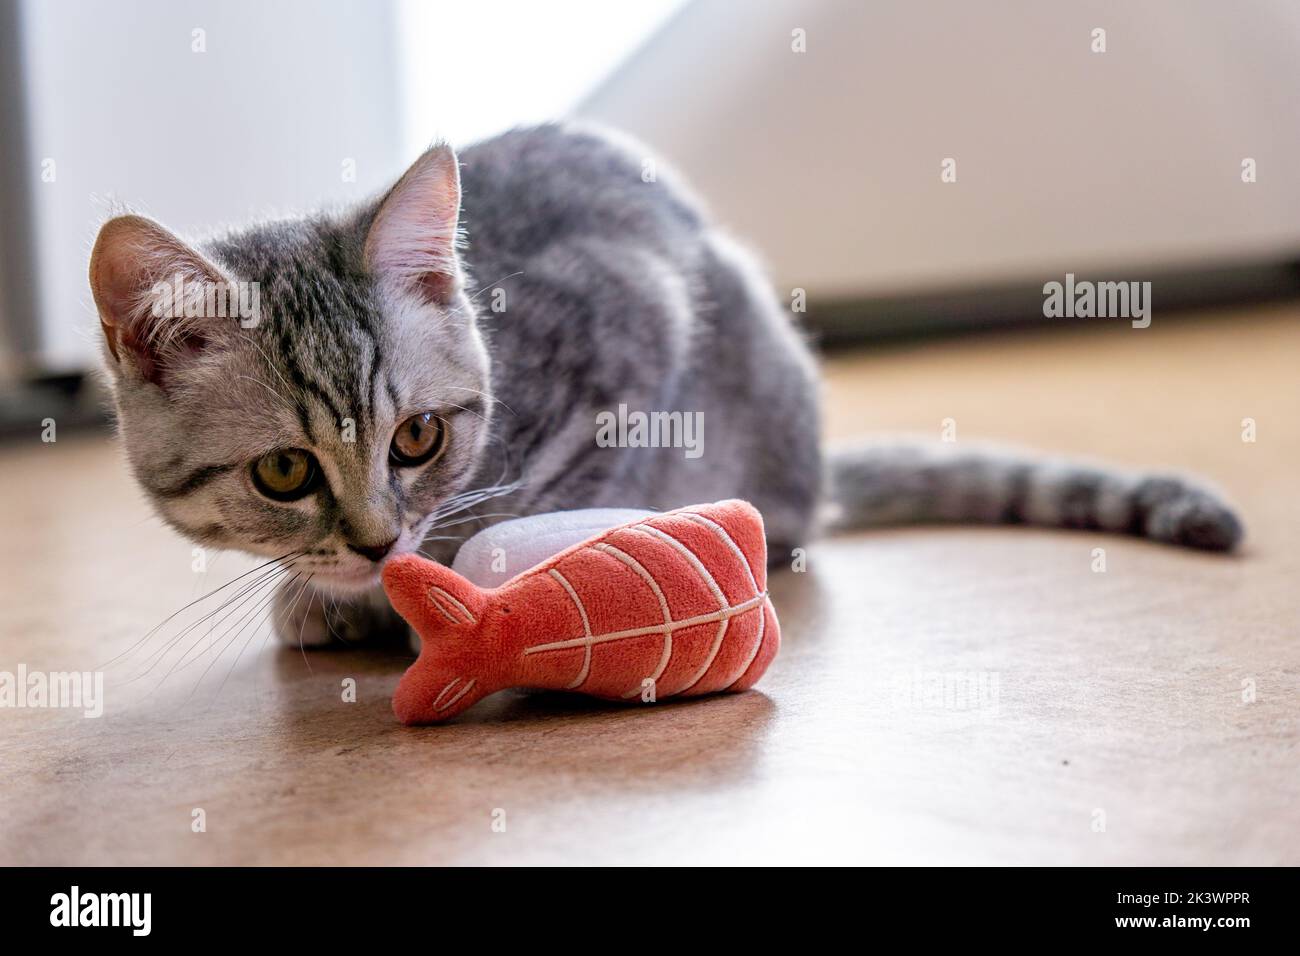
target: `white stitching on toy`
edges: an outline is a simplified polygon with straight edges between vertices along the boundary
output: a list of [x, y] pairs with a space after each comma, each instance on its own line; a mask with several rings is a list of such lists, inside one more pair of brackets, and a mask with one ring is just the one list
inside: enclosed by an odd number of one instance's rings
[[691, 512], [683, 512], [681, 516], [712, 528], [719, 537], [727, 544], [740, 560], [748, 575], [754, 592], [758, 592], [757, 581], [748, 559], [738, 545], [724, 527], [706, 516]]
[[431, 587], [428, 596], [430, 603], [446, 620], [453, 624], [459, 624], [460, 622], [456, 620], [437, 598], [432, 593], [433, 589]]
[[436, 710], [441, 710], [439, 703], [450, 690], [454, 686], [464, 678], [458, 676], [451, 679], [434, 700], [434, 706]]
[[671, 535], [656, 527], [648, 525], [640, 525], [627, 530], [656, 537], [666, 542], [685, 556], [704, 580], [718, 601], [720, 608], [725, 607], [727, 602], [724, 594], [712, 575], [703, 564], [695, 553], [690, 550], [684, 543]]
[[[721, 610], [727, 606], [727, 598], [714, 578], [694, 552], [681, 541], [659, 528], [649, 525], [641, 525], [631, 530], [654, 536], [672, 545], [689, 560], [713, 592]], [[711, 666], [720, 650], [729, 625], [729, 618], [724, 618], [720, 623], [709, 653], [703, 664], [684, 686], [664, 696], [684, 693], [700, 681]]]
[[720, 624], [708, 657], [705, 662], [687, 684], [675, 693], [684, 693], [689, 690], [703, 678], [713, 663], [720, 650], [731, 619], [724, 619]]
[[[750, 578], [754, 591], [758, 591], [756, 579], [748, 560], [738, 545], [724, 527], [706, 516], [692, 512], [684, 512], [683, 516], [698, 523], [711, 527], [715, 532], [733, 551], [740, 559]], [[765, 632], [766, 614], [764, 610], [760, 612], [758, 633], [751, 652], [736, 677], [725, 684], [724, 689], [729, 688], [737, 682], [741, 680], [761, 648]]]
[[760, 610], [758, 631], [752, 651], [735, 679], [724, 685], [724, 691], [743, 678], [762, 646], [765, 633], [766, 608]]
[[456, 624], [473, 624], [477, 621], [464, 604], [447, 591], [435, 585], [430, 585], [428, 591], [435, 592], [455, 606], [465, 617], [464, 621], [457, 620], [451, 613], [434, 598], [433, 603], [450, 622]]
[[635, 628], [588, 637], [583, 637], [527, 647], [522, 651], [525, 655], [540, 652], [592, 645], [612, 641], [675, 631], [708, 623], [715, 623], [732, 618], [751, 610], [762, 603], [767, 596], [767, 591], [741, 603], [713, 612], [671, 622], [667, 624], [654, 625]]
[[475, 686], [477, 680], [470, 680], [454, 697], [445, 704], [437, 708], [438, 711], [448, 709], [463, 697]]
[[[664, 642], [660, 661], [654, 672], [647, 678], [653, 682], [657, 682], [669, 663], [672, 652], [672, 633], [670, 626], [673, 622], [667, 601], [658, 583], [645, 567], [630, 555], [614, 546], [602, 542], [593, 546], [595, 549], [613, 555], [639, 574], [651, 588], [659, 602], [665, 625], [663, 632]], [[622, 695], [623, 699], [629, 699], [641, 692], [643, 681]]]
[[[567, 579], [557, 570], [553, 568], [548, 571], [566, 590], [576, 606], [582, 620], [584, 633], [587, 638], [592, 637], [588, 616], [584, 605], [575, 590]], [[588, 675], [592, 657], [592, 650], [589, 643], [585, 650], [583, 665], [576, 679], [564, 689], [572, 690], [581, 685]]]

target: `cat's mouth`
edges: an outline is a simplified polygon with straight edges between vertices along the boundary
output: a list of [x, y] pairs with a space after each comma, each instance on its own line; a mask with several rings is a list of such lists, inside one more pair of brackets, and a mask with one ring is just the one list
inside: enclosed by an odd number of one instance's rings
[[400, 543], [380, 561], [358, 561], [354, 564], [346, 563], [333, 564], [313, 572], [312, 583], [325, 590], [333, 592], [341, 596], [349, 596], [376, 588], [381, 585], [381, 572], [389, 561], [409, 552], [409, 546], [405, 547]]
[[344, 597], [375, 589], [381, 586], [381, 573], [386, 564], [392, 559], [413, 550], [409, 542], [409, 535], [403, 532], [388, 553], [377, 561], [346, 553], [341, 548], [326, 560], [317, 562], [306, 562], [296, 566], [311, 575], [312, 584], [323, 590]]
[[352, 594], [373, 588], [380, 585], [382, 566], [387, 561], [351, 570], [334, 570], [315, 572], [312, 577], [313, 584], [323, 589], [341, 594]]

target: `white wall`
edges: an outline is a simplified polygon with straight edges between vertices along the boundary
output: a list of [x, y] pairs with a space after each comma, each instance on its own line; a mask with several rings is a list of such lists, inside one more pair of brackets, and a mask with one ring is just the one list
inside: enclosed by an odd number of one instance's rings
[[[1300, 5], [1289, 0], [1135, 0], [1131, 2], [1008, 0], [975, 3], [962, 0], [762, 0], [695, 0], [631, 63], [591, 96], [581, 112], [626, 128], [671, 156], [731, 228], [759, 245], [781, 285], [833, 296], [880, 295], [1097, 268], [1132, 268], [1300, 252]], [[1257, 159], [1259, 182], [1241, 183], [1242, 157]], [[940, 161], [957, 159], [957, 184], [940, 183]], [[1090, 52], [1092, 28], [1107, 29], [1107, 53]], [[806, 29], [807, 53], [791, 52], [791, 30]]]
[[[362, 197], [385, 186], [437, 135], [462, 144], [515, 125], [563, 116], [687, 0], [656, 0], [614, 5], [603, 0], [558, 0], [547, 5], [524, 0], [155, 0], [21, 0], [27, 84], [22, 99], [29, 117], [28, 182], [33, 200], [42, 353], [36, 361], [58, 367], [79, 367], [93, 360], [99, 345], [84, 271], [96, 228], [117, 202], [154, 216], [182, 234]], [[193, 52], [193, 30], [205, 30], [206, 53]], [[355, 159], [356, 182], [343, 181], [341, 163]], [[41, 180], [46, 159], [54, 160], [54, 182]]]
[[[154, 216], [182, 234], [271, 213], [349, 200], [369, 194], [394, 178], [403, 166], [393, 18], [389, 5], [330, 0], [228, 0], [219, 4], [194, 0], [137, 0], [109, 3], [92, 0], [23, 0], [23, 42], [29, 83], [24, 97], [30, 117], [28, 174], [35, 210], [39, 297], [44, 361], [55, 366], [83, 366], [97, 354], [96, 330], [85, 272], [96, 228], [117, 201]], [[193, 29], [205, 30], [206, 53], [192, 52]], [[344, 181], [342, 163], [350, 158], [356, 163], [356, 182]], [[41, 179], [46, 159], [54, 160], [54, 182]]]
[[641, 0], [617, 2], [594, 0], [401, 0], [397, 8], [407, 153], [416, 154], [438, 135], [460, 146], [519, 124], [543, 122], [565, 116], [688, 0]]

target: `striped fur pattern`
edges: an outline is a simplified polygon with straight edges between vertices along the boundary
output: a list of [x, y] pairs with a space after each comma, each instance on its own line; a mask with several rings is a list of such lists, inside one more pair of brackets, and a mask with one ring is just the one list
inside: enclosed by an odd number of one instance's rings
[[[385, 195], [350, 210], [258, 224], [192, 247], [138, 216], [113, 219], [102, 230], [90, 265], [120, 429], [132, 471], [164, 520], [200, 544], [287, 559], [294, 574], [280, 604], [279, 625], [289, 639], [311, 643], [402, 627], [378, 586], [378, 566], [348, 549], [348, 542], [397, 540], [393, 553], [422, 552], [447, 563], [464, 537], [496, 518], [578, 508], [638, 506], [658, 510], [735, 497], [752, 501], [764, 515], [774, 561], [808, 540], [824, 484], [815, 366], [809, 349], [749, 255], [715, 228], [662, 161], [646, 182], [648, 151], [599, 131], [549, 124], [510, 132], [454, 154], [435, 146]], [[1240, 525], [1216, 499], [1191, 487], [998, 457], [960, 456], [940, 465], [916, 450], [882, 450], [835, 459], [831, 479], [844, 522], [1004, 520], [1137, 531], [1163, 541], [1222, 549], [1236, 542]], [[253, 329], [218, 319], [159, 331], [122, 288], [145, 288], [178, 268], [260, 285], [262, 319]], [[597, 447], [597, 416], [620, 407], [701, 415], [704, 454], [688, 458], [681, 448]], [[311, 496], [294, 502], [270, 501], [249, 480], [253, 461], [285, 447], [310, 450], [325, 479]], [[427, 467], [393, 468], [387, 448], [403, 418], [430, 410], [449, 426], [448, 451]], [[330, 603], [290, 591], [330, 592]], [[169, 342], [169, 352], [150, 354], [150, 342]]]
[[1013, 450], [912, 442], [876, 445], [838, 451], [832, 458], [831, 481], [836, 524], [850, 528], [917, 523], [1021, 524], [1135, 534], [1160, 542], [1210, 550], [1230, 550], [1240, 542], [1244, 529], [1232, 510], [1212, 492], [1178, 476], [1134, 474], [1078, 462], [1040, 457]]

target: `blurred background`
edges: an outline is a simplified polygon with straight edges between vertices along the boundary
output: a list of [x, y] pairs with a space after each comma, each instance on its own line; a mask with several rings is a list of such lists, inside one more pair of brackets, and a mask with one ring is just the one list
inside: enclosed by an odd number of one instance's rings
[[4, 426], [30, 428], [29, 408], [72, 402], [60, 421], [98, 415], [82, 388], [99, 346], [84, 270], [97, 225], [123, 203], [190, 237], [251, 218], [353, 201], [383, 188], [437, 135], [462, 145], [519, 123], [574, 116], [603, 121], [640, 137], [680, 169], [726, 225], [765, 257], [779, 297], [806, 294], [808, 323], [824, 344], [1042, 322], [1042, 284], [1065, 274], [1151, 282], [1159, 311], [1295, 295], [1300, 281], [1300, 125], [1290, 121], [1300, 100], [1300, 3], [1256, 0], [1244, 7], [1209, 0], [1043, 3], [1026, 0], [861, 3], [854, 0], [640, 0], [636, 3], [403, 0], [363, 3], [346, 0], [0, 0], [0, 153], [12, 175], [0, 196], [0, 377]]

